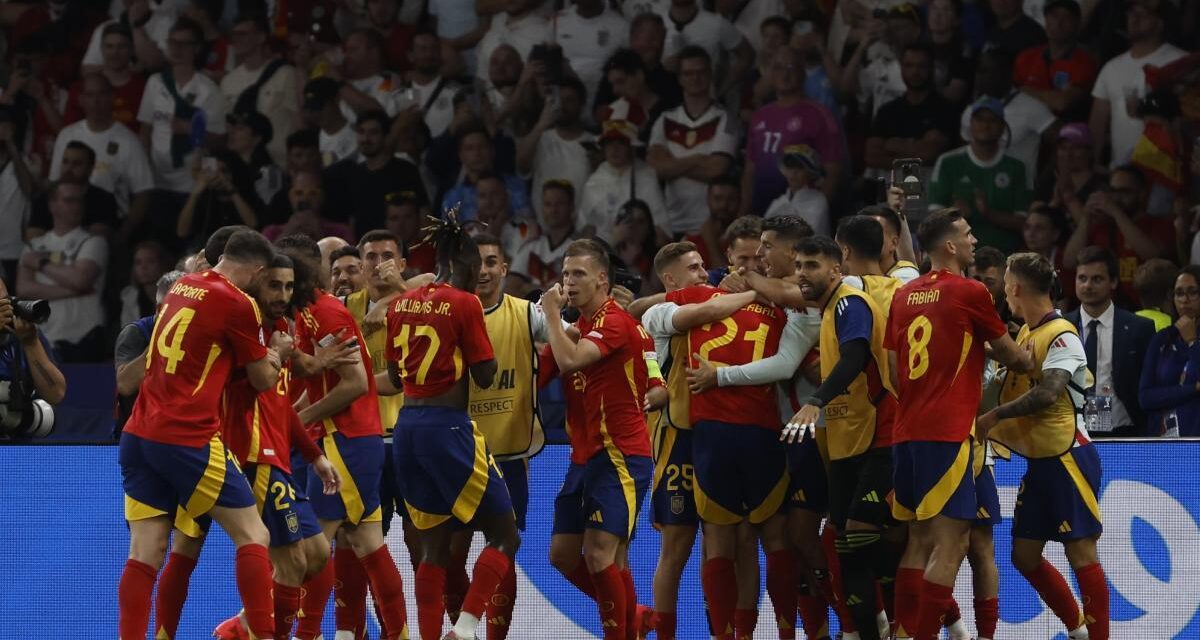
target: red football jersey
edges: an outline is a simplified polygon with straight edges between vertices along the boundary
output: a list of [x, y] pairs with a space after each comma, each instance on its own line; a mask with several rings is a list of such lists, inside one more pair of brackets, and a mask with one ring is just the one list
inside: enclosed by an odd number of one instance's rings
[[[294, 415], [289, 389], [291, 384], [290, 363], [285, 363], [275, 386], [260, 392], [255, 390], [245, 375], [239, 371], [231, 379], [227, 387], [224, 401], [222, 423], [222, 437], [228, 449], [241, 464], [269, 464], [290, 473], [290, 444], [289, 423]], [[287, 321], [280, 319], [271, 326], [264, 326], [264, 335], [276, 330], [288, 332]]]
[[885, 339], [885, 348], [896, 353], [899, 404], [895, 420], [894, 441], [898, 443], [912, 440], [927, 441], [961, 442], [971, 434], [982, 394], [982, 379], [985, 363], [984, 344], [1005, 334], [1008, 329], [997, 313], [990, 294], [982, 283], [942, 270], [923, 275], [898, 290], [893, 298]]
[[572, 392], [583, 396], [583, 424], [571, 424], [572, 461], [578, 464], [585, 463], [603, 450], [614, 448], [625, 456], [651, 456], [651, 449], [647, 425], [642, 408], [648, 384], [648, 374], [644, 357], [648, 336], [636, 320], [610, 298], [589, 318], [580, 318], [576, 323], [582, 339], [592, 342], [600, 351], [602, 358], [563, 382], [569, 398]]
[[173, 285], [160, 308], [150, 342], [146, 365], [147, 372], [130, 417], [124, 430], [145, 439], [163, 443], [194, 447], [205, 446], [220, 428], [219, 402], [233, 369], [261, 359], [267, 355], [260, 313], [254, 301], [219, 273], [209, 270], [201, 273], [186, 275]]
[[[697, 354], [717, 367], [741, 365], [772, 356], [777, 352], [787, 319], [786, 314], [782, 309], [754, 303], [744, 307], [722, 322], [707, 324], [689, 331], [689, 361]], [[782, 427], [778, 409], [775, 384], [766, 385], [719, 387], [692, 396], [690, 406], [691, 421], [693, 425], [702, 420], [709, 420], [778, 430]], [[680, 305], [700, 303], [726, 292], [708, 285], [698, 285], [673, 292], [666, 296], [666, 300]], [[697, 362], [689, 362], [694, 368]]]
[[405, 397], [425, 398], [445, 394], [464, 377], [466, 367], [495, 359], [487, 332], [481, 303], [478, 297], [445, 283], [435, 283], [406, 293], [399, 297], [387, 311], [387, 359], [399, 363]]
[[[313, 343], [328, 345], [339, 339], [337, 335], [355, 336], [367, 377], [368, 391], [356, 399], [345, 409], [317, 425], [308, 425], [316, 438], [337, 431], [348, 437], [382, 435], [375, 380], [365, 341], [351, 313], [337, 298], [323, 291], [318, 291], [314, 302], [300, 313], [296, 323], [296, 346], [310, 356], [314, 353]], [[305, 379], [309, 403], [316, 403], [341, 380], [335, 371], [326, 371], [319, 375]]]

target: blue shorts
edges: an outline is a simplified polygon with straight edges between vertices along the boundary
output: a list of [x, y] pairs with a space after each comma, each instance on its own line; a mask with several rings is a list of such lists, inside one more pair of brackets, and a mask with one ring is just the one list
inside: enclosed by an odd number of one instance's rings
[[976, 476], [975, 481], [977, 508], [977, 514], [975, 526], [986, 526], [993, 527], [1001, 523], [1000, 505], [993, 465], [984, 465], [980, 473]]
[[656, 528], [675, 525], [697, 527], [699, 522], [694, 494], [693, 435], [691, 429], [679, 429], [664, 422], [660, 427], [662, 432], [654, 470], [651, 498], [651, 511], [652, 521]]
[[1101, 477], [1100, 458], [1093, 444], [1073, 448], [1059, 457], [1030, 460], [1017, 497], [1012, 530], [1014, 538], [1065, 542], [1097, 536], [1102, 532], [1101, 514], [1097, 498]]
[[714, 421], [700, 421], [694, 425], [693, 452], [695, 468], [695, 495], [698, 515], [704, 522], [731, 526], [747, 519], [753, 524], [760, 524], [777, 513], [785, 501], [790, 484], [785, 447], [779, 440], [778, 432], [759, 427]]
[[255, 506], [255, 501], [249, 483], [217, 435], [205, 445], [197, 448], [154, 442], [126, 432], [122, 434], [119, 449], [119, 461], [122, 472], [125, 497], [125, 516], [128, 521], [175, 515], [178, 509], [191, 519], [202, 517], [215, 507], [242, 508]]
[[499, 461], [498, 465], [503, 475], [504, 482], [507, 487], [516, 519], [517, 526], [520, 531], [524, 531], [526, 527], [526, 517], [528, 509], [530, 492], [529, 481], [529, 459], [517, 459], [515, 460]]
[[651, 457], [614, 455], [602, 450], [585, 464], [571, 464], [561, 489], [555, 500], [554, 534], [583, 534], [586, 528], [605, 531], [625, 540], [632, 538], [639, 510], [651, 483], [654, 467]]
[[977, 516], [977, 506], [972, 464], [973, 455], [972, 440], [969, 438], [960, 443], [932, 441], [910, 441], [897, 444], [893, 447], [894, 477], [894, 499], [892, 507], [893, 516], [902, 522], [927, 520], [939, 515], [973, 522]]
[[390, 450], [392, 443], [385, 441], [383, 469], [380, 480], [379, 491], [381, 506], [381, 515], [383, 531], [385, 535], [389, 532], [393, 516], [398, 515], [402, 517], [406, 515], [404, 508], [403, 496], [399, 492], [396, 474], [394, 470], [394, 460]]
[[308, 472], [307, 492], [317, 517], [324, 521], [344, 521], [355, 525], [368, 522], [382, 522], [379, 489], [385, 453], [382, 437], [377, 435], [349, 438], [338, 431], [324, 436], [318, 444], [340, 475], [341, 485], [337, 494], [327, 496], [323, 492], [321, 479], [314, 473]]
[[825, 464], [820, 454], [820, 450], [815, 438], [806, 438], [803, 442], [785, 445], [790, 480], [787, 507], [791, 509], [805, 509], [819, 514], [829, 511], [828, 496], [829, 488]]
[[303, 489], [297, 487], [290, 476], [272, 465], [259, 464], [246, 466], [245, 472], [247, 479], [251, 482], [258, 509], [270, 534], [270, 547], [281, 547], [296, 543], [322, 533], [322, 529]]
[[453, 519], [468, 525], [480, 515], [496, 516], [513, 513], [512, 503], [500, 470], [487, 449], [483, 435], [465, 411], [447, 407], [405, 406], [400, 412], [393, 438], [393, 453], [399, 489], [413, 524], [417, 529], [427, 530]]

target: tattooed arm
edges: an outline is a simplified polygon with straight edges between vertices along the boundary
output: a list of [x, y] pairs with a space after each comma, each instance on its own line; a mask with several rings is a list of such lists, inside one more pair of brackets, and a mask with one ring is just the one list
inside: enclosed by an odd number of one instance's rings
[[976, 422], [977, 436], [980, 440], [986, 439], [988, 433], [998, 420], [1030, 415], [1048, 408], [1064, 393], [1073, 373], [1062, 369], [1049, 369], [1044, 371], [1041, 382], [1015, 400], [1001, 405], [979, 417]]

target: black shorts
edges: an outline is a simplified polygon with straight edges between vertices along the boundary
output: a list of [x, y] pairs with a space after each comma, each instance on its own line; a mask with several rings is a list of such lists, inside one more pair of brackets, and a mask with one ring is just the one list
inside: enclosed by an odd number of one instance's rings
[[847, 520], [853, 520], [883, 527], [892, 522], [890, 506], [888, 499], [893, 487], [893, 467], [890, 448], [876, 448], [859, 455], [831, 462], [829, 468], [829, 511], [830, 519], [839, 531], [844, 531]]

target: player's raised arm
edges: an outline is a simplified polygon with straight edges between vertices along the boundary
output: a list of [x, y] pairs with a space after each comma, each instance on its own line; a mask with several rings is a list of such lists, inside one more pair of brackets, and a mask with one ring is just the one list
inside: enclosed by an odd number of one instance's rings
[[672, 320], [676, 332], [682, 333], [703, 325], [720, 321], [730, 316], [738, 310], [754, 302], [757, 296], [752, 290], [746, 292], [715, 296], [704, 302], [682, 305], [673, 313]]
[[749, 287], [773, 304], [784, 307], [798, 309], [805, 307], [805, 301], [798, 285], [781, 279], [768, 277], [753, 271], [748, 271], [744, 269], [739, 270], [738, 275], [743, 278]]
[[571, 341], [561, 322], [561, 312], [565, 297], [561, 284], [556, 284], [543, 294], [540, 304], [546, 315], [549, 341], [554, 358], [562, 376], [568, 376], [600, 360], [602, 356], [600, 349], [592, 342], [588, 340]]

